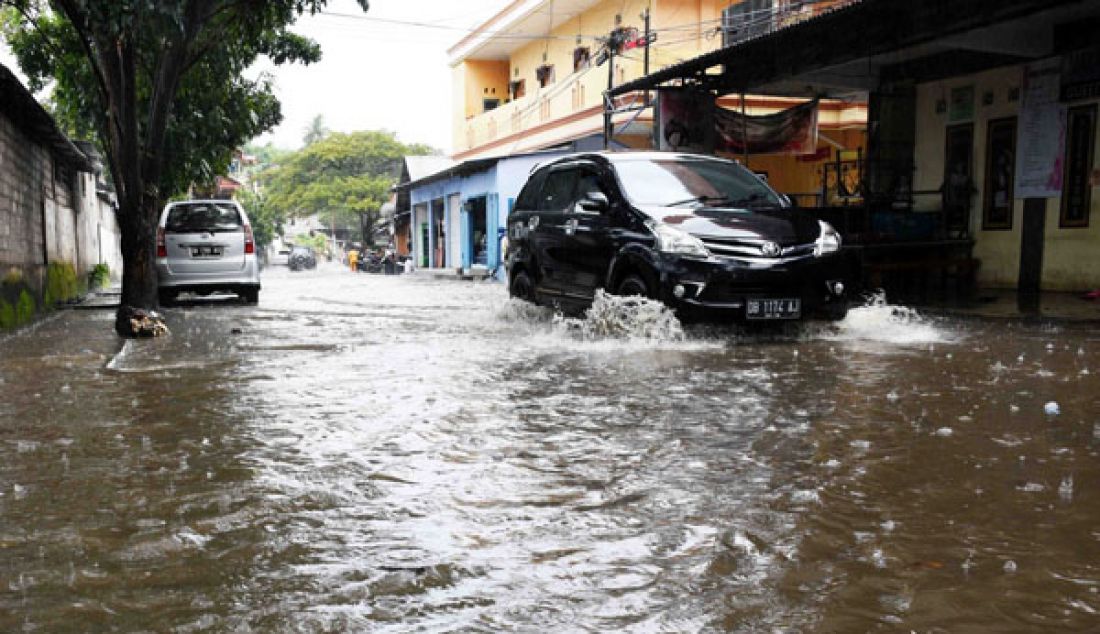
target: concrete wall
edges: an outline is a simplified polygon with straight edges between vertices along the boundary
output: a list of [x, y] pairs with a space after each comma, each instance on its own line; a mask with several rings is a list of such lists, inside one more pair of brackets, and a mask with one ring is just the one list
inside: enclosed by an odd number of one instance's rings
[[[918, 85], [917, 92], [914, 190], [938, 190], [944, 179], [944, 165], [946, 128], [957, 123], [948, 121], [948, 112], [937, 112], [937, 102], [950, 101], [952, 88], [974, 86], [975, 102], [974, 110], [973, 182], [977, 191], [971, 202], [970, 234], [975, 238], [974, 256], [982, 261], [978, 276], [978, 285], [994, 288], [1014, 288], [1018, 281], [1020, 262], [1023, 200], [1014, 200], [1012, 228], [1007, 230], [982, 230], [982, 212], [984, 199], [988, 121], [1018, 116], [1020, 103], [1009, 99], [1010, 91], [1021, 87], [1023, 66], [1010, 66], [971, 75]], [[1042, 289], [1056, 291], [1078, 291], [1100, 287], [1100, 193], [1093, 187], [1089, 226], [1082, 228], [1061, 228], [1060, 223], [1061, 198], [1052, 198], [1047, 201], [1042, 279]], [[937, 195], [918, 197], [918, 202], [924, 210], [939, 210], [941, 202]], [[983, 105], [983, 95], [992, 94], [992, 104]], [[1073, 106], [1090, 102], [1084, 101], [1066, 105]]]
[[46, 186], [51, 178], [52, 162], [48, 152], [15, 127], [7, 117], [0, 115], [0, 275], [17, 268], [36, 289], [40, 289], [45, 279], [45, 234], [43, 226]]
[[95, 176], [57, 164], [48, 150], [15, 126], [6, 116], [0, 115], [0, 277], [15, 268], [34, 290], [41, 292], [45, 282], [47, 263], [67, 263], [73, 267], [79, 279], [85, 279], [95, 265], [102, 262], [108, 265], [114, 278], [118, 280], [122, 269], [119, 230], [112, 203], [97, 194]]

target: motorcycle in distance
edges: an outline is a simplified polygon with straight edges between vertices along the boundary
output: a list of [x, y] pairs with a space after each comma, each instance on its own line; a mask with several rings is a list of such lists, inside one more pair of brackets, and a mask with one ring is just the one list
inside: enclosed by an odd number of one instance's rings
[[300, 246], [293, 246], [288, 255], [288, 268], [292, 271], [298, 271], [316, 268], [317, 264], [316, 258], [312, 249], [308, 247]]
[[382, 273], [384, 269], [385, 263], [384, 257], [380, 253], [374, 252], [367, 252], [358, 262], [357, 266], [361, 272], [374, 273]]

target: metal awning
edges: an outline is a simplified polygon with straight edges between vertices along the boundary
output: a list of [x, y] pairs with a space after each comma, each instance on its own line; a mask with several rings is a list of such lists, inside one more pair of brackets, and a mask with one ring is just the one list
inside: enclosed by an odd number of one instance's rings
[[926, 74], [922, 81], [931, 81], [929, 60], [937, 60], [943, 77], [1047, 57], [1057, 49], [1052, 27], [1100, 17], [1100, 2], [1094, 0], [865, 0], [821, 14], [809, 20], [690, 59], [618, 86], [607, 93], [610, 98], [636, 91], [676, 85], [695, 86], [721, 95], [740, 92], [798, 97], [863, 98], [894, 70], [910, 65]]

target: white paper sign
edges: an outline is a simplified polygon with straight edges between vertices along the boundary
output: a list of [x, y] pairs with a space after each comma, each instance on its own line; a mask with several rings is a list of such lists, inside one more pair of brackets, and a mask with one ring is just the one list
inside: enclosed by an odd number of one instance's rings
[[1059, 100], [1061, 72], [1061, 58], [1053, 58], [1024, 67], [1023, 73], [1016, 163], [1015, 198], [1048, 198], [1060, 196], [1062, 189], [1065, 136], [1065, 111]]

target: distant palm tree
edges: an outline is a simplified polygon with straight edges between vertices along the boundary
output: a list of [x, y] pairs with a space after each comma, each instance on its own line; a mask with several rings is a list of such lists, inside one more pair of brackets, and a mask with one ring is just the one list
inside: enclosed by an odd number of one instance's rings
[[304, 135], [303, 140], [304, 145], [308, 146], [325, 138], [331, 132], [324, 124], [323, 119], [323, 115], [317, 114], [303, 130]]

